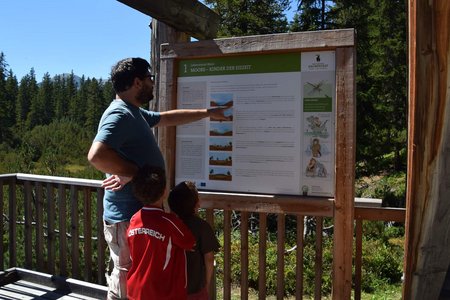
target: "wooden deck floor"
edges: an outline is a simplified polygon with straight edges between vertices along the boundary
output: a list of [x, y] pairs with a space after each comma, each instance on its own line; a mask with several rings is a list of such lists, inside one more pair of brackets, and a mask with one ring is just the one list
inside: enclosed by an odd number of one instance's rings
[[47, 274], [18, 268], [13, 268], [0, 273], [0, 300], [12, 299], [37, 300], [45, 299], [47, 300], [51, 299], [78, 300], [106, 299], [107, 288], [103, 286]]

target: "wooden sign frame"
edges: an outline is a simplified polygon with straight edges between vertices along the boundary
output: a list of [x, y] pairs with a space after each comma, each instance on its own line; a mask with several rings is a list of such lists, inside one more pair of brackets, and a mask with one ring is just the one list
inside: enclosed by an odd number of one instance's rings
[[[342, 288], [333, 288], [333, 299], [350, 299], [351, 292], [354, 210], [355, 160], [356, 136], [356, 105], [355, 101], [356, 89], [355, 73], [356, 69], [355, 32], [352, 29], [265, 35], [208, 40], [186, 43], [161, 45], [160, 57], [159, 98], [159, 111], [176, 109], [177, 97], [177, 65], [179, 60], [186, 59], [216, 57], [239, 55], [311, 51], [335, 51], [336, 73], [336, 102], [335, 119], [336, 123], [335, 142], [335, 198], [324, 198], [301, 196], [260, 195], [251, 195], [227, 193], [201, 193], [202, 207], [225, 208], [246, 211], [310, 215], [334, 217], [333, 278], [333, 286]], [[173, 187], [175, 174], [176, 128], [166, 127], [158, 130], [158, 141], [165, 158], [169, 182]]]

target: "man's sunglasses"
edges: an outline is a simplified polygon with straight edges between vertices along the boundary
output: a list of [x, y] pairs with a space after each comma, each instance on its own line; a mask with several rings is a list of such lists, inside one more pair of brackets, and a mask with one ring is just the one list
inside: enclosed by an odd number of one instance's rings
[[155, 75], [149, 74], [147, 75], [145, 75], [144, 78], [150, 78], [150, 80], [154, 82], [155, 80]]

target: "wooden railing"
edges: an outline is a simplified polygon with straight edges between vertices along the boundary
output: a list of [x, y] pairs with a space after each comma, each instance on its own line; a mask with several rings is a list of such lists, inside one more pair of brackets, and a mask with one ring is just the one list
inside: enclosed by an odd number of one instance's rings
[[0, 189], [1, 209], [3, 213], [0, 217], [3, 225], [0, 229], [0, 236], [8, 239], [7, 250], [0, 243], [0, 266], [3, 271], [7, 267], [20, 267], [74, 278], [96, 283], [105, 284], [105, 257], [106, 244], [103, 238], [102, 205], [103, 190], [100, 186], [100, 181], [23, 174], [0, 175]]
[[[0, 206], [2, 212], [1, 219], [0, 234], [7, 243], [0, 243], [0, 269], [19, 267], [75, 278], [94, 283], [105, 284], [106, 263], [108, 256], [106, 244], [103, 238], [102, 207], [103, 189], [100, 188], [100, 181], [59, 177], [19, 174], [0, 175]], [[283, 299], [285, 292], [285, 253], [295, 253], [295, 291], [296, 299], [303, 299], [305, 228], [305, 220], [315, 220], [314, 299], [322, 298], [323, 245], [324, 219], [333, 217], [333, 199], [322, 198], [215, 193], [200, 192], [201, 206], [208, 222], [223, 230], [223, 261], [217, 267], [217, 281], [221, 281], [223, 287], [219, 294], [224, 299], [231, 299], [232, 285], [232, 258], [237, 258], [240, 262], [240, 299], [248, 299], [249, 288], [249, 232], [255, 235], [255, 225], [258, 238], [258, 278], [257, 286], [259, 299], [267, 299], [267, 240], [269, 233], [268, 227], [276, 227], [277, 260], [276, 267], [276, 291], [277, 299]], [[360, 299], [361, 293], [362, 245], [362, 221], [386, 221], [405, 222], [405, 209], [370, 207], [360, 201], [355, 202], [355, 216], [354, 299]], [[296, 245], [286, 250], [286, 219], [295, 220]], [[239, 230], [240, 242], [240, 250], [232, 249], [232, 233]], [[268, 226], [268, 221], [276, 221], [276, 225]]]

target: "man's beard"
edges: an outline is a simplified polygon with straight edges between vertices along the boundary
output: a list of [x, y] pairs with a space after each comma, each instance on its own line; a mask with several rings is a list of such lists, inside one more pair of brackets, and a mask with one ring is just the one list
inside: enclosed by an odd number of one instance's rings
[[147, 104], [149, 102], [153, 99], [153, 87], [149, 87], [144, 85], [141, 90], [137, 95], [136, 98], [141, 105]]

